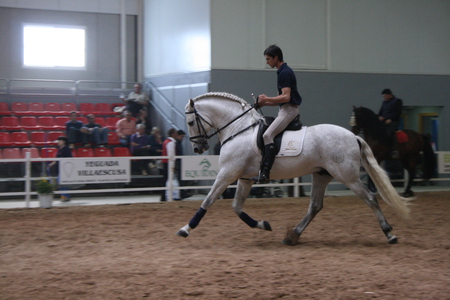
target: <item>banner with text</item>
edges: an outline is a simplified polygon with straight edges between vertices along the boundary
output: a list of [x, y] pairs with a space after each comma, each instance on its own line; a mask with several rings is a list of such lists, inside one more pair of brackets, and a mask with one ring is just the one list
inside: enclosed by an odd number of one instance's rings
[[219, 166], [218, 159], [219, 161], [219, 156], [198, 155], [198, 156], [183, 157], [182, 162], [182, 180], [215, 180], [217, 175], [219, 171]]
[[450, 152], [439, 152], [438, 155], [438, 173], [450, 173]]
[[59, 162], [59, 168], [60, 184], [76, 184], [99, 183], [107, 183], [130, 182], [131, 178], [130, 171], [130, 162], [129, 158], [121, 157], [99, 157], [97, 158], [70, 158], [64, 159]]

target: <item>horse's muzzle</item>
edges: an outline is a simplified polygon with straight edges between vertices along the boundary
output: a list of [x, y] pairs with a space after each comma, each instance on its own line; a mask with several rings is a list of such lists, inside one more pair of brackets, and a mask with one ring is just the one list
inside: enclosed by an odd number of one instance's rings
[[193, 146], [194, 153], [202, 154], [205, 151], [209, 150], [209, 145], [207, 143], [197, 144], [199, 143], [194, 143]]

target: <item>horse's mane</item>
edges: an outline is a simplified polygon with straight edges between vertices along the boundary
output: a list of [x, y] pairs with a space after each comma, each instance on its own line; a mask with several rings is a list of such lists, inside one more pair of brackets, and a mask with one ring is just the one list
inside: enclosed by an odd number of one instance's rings
[[355, 112], [356, 121], [363, 129], [366, 133], [370, 133], [374, 137], [378, 139], [385, 139], [387, 136], [386, 126], [379, 120], [377, 114], [368, 108], [364, 107], [360, 107], [355, 109], [360, 111], [357, 115]]
[[233, 94], [222, 92], [210, 92], [198, 96], [191, 100], [195, 101], [194, 102], [202, 99], [214, 97], [215, 98], [220, 98], [237, 102], [241, 104], [246, 106], [249, 105], [245, 100]]

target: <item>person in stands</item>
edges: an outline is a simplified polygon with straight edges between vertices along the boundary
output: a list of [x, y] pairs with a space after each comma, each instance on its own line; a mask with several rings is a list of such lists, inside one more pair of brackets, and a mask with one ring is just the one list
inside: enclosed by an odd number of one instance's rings
[[136, 121], [136, 124], [144, 124], [145, 126], [145, 133], [148, 135], [152, 134], [151, 133], [152, 128], [150, 122], [148, 118], [148, 114], [146, 110], [142, 109], [139, 112], [139, 114]]
[[119, 139], [121, 144], [128, 147], [130, 143], [130, 138], [132, 134], [136, 133], [136, 123], [133, 119], [132, 113], [127, 110], [123, 112], [123, 118], [116, 122], [116, 133]]
[[77, 120], [78, 114], [77, 116], [77, 112], [71, 112], [70, 115], [70, 119], [66, 124], [66, 134], [68, 138], [69, 148], [74, 148], [76, 143], [81, 143], [85, 142], [81, 129], [83, 127], [83, 123], [82, 122]]
[[139, 82], [134, 85], [134, 91], [129, 94], [127, 98], [123, 97], [122, 96], [122, 100], [126, 105], [126, 110], [128, 110], [132, 113], [133, 117], [137, 117], [141, 109], [147, 110], [147, 105], [148, 107], [149, 100], [146, 94], [142, 90], [142, 86]]
[[84, 139], [85, 143], [85, 147], [91, 147], [91, 144], [94, 144], [100, 147], [104, 147], [108, 142], [108, 133], [109, 131], [107, 127], [103, 127], [99, 124], [95, 123], [95, 115], [91, 114], [87, 115], [88, 123], [83, 126], [80, 131], [82, 132]]
[[[149, 137], [145, 132], [145, 124], [137, 124], [136, 126], [137, 132], [130, 136], [130, 150], [133, 156], [151, 156], [149, 141]], [[150, 172], [149, 166], [150, 160], [139, 160], [135, 162], [139, 168], [142, 175], [148, 175]]]

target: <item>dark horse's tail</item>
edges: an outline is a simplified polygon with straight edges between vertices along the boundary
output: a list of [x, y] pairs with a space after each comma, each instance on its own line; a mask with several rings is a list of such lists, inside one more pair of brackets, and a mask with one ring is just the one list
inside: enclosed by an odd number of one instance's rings
[[437, 163], [436, 160], [435, 154], [431, 145], [431, 141], [428, 135], [426, 135], [422, 134], [423, 144], [423, 165], [422, 169], [423, 173], [423, 178], [424, 180], [428, 180], [432, 178], [435, 172]]

